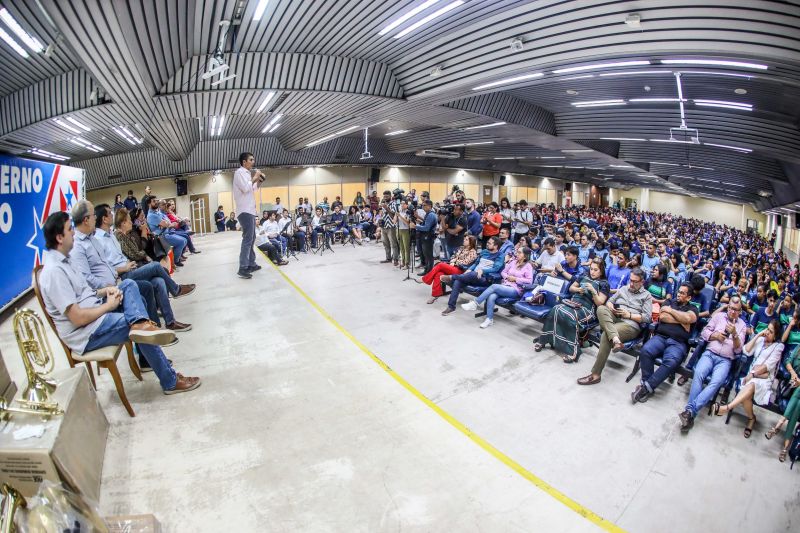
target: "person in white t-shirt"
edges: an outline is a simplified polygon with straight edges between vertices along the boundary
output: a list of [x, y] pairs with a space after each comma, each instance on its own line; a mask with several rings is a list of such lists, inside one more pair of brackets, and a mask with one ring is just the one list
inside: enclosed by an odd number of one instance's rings
[[539, 271], [545, 273], [553, 271], [561, 262], [565, 261], [565, 257], [563, 253], [556, 248], [554, 239], [552, 237], [548, 237], [543, 242], [543, 251], [539, 256], [535, 263]]
[[515, 245], [521, 236], [526, 235], [529, 231], [533, 218], [532, 213], [528, 210], [526, 201], [522, 199], [519, 203], [519, 209], [515, 214], [514, 219], [514, 232], [513, 241]]

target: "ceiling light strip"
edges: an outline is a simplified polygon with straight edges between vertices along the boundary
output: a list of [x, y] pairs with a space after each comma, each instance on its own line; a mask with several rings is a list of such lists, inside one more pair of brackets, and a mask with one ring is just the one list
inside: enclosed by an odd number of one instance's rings
[[646, 140], [647, 139], [641, 138], [628, 138], [606, 137], [601, 137], [600, 140], [622, 141], [634, 141], [645, 142]]
[[749, 153], [752, 152], [752, 149], [745, 148], [726, 145], [704, 142], [703, 145], [708, 146], [723, 148], [737, 151], [745, 153]]
[[306, 147], [310, 147], [315, 146], [329, 140], [359, 128], [359, 126], [352, 126], [338, 132], [334, 133], [312, 142], [307, 144]]
[[474, 126], [463, 128], [465, 130], [471, 130], [487, 128], [500, 126], [506, 124], [506, 122], [496, 122], [496, 123]]
[[394, 136], [409, 132], [411, 130], [397, 130], [395, 131], [389, 132], [384, 135], [386, 136]]
[[705, 65], [720, 66], [738, 68], [750, 68], [760, 70], [768, 70], [768, 65], [745, 62], [724, 60], [700, 59], [665, 59], [660, 61], [663, 64], [688, 65]]
[[77, 126], [87, 132], [91, 132], [91, 128], [81, 123], [75, 119], [71, 117], [66, 117], [66, 120]]
[[444, 14], [460, 6], [464, 3], [463, 0], [457, 0], [453, 2], [429, 15], [417, 22], [413, 24], [394, 36], [395, 40], [401, 38], [422, 26]]
[[574, 72], [611, 68], [615, 68], [633, 66], [637, 66], [650, 65], [650, 61], [628, 61], [608, 63], [604, 63], [565, 68], [553, 70], [552, 73], [556, 74], [560, 74]]
[[379, 32], [380, 37], [381, 36], [385, 35], [409, 19], [428, 8], [437, 3], [440, 0], [428, 0], [408, 12], [395, 20]]
[[259, 0], [254, 12], [252, 20], [259, 21], [262, 17], [265, 11], [268, 4], [268, 0]]
[[481, 90], [498, 86], [510, 84], [531, 79], [542, 77], [544, 74], [540, 72], [531, 74], [519, 76], [508, 78], [502, 79], [495, 82], [490, 83], [481, 85], [473, 88], [473, 91]]
[[5, 8], [1, 8], [0, 11], [0, 19], [8, 26], [17, 37], [35, 53], [40, 53], [44, 50], [44, 46], [34, 37], [25, 31], [21, 26]]
[[264, 110], [268, 103], [272, 100], [275, 95], [275, 91], [269, 91], [265, 96], [263, 100], [259, 106], [256, 112], [260, 113]]

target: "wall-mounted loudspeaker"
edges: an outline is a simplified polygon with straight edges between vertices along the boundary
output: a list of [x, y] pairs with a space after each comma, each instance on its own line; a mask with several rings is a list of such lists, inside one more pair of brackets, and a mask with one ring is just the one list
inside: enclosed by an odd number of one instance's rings
[[378, 183], [380, 179], [381, 168], [372, 168], [371, 170], [370, 177], [369, 179], [370, 183]]
[[188, 179], [176, 179], [176, 192], [177, 196], [182, 196], [188, 194]]
[[800, 213], [795, 213], [795, 229], [800, 229]]
[[776, 226], [778, 227], [780, 227], [784, 224], [782, 224], [782, 220], [783, 216], [781, 215], [777, 215], [776, 218]]
[[506, 182], [506, 175], [501, 175], [499, 179], [499, 185], [501, 186], [505, 186]]

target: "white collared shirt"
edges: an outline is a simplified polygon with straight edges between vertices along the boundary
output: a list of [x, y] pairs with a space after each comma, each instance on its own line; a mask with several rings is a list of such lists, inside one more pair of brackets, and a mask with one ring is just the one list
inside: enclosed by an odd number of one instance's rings
[[243, 167], [241, 167], [234, 172], [233, 187], [233, 194], [237, 215], [247, 213], [257, 217], [254, 192], [259, 186], [258, 182], [253, 183], [250, 171]]

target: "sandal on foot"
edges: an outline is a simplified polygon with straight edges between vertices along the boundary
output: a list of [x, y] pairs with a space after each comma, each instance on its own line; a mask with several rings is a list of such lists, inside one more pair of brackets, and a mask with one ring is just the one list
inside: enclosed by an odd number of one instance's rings
[[712, 406], [712, 413], [717, 416], [722, 416], [723, 413], [720, 413], [721, 406], [719, 402], [714, 402]]
[[786, 448], [783, 448], [778, 457], [779, 461], [781, 462], [785, 462], [787, 455], [788, 451], [788, 447], [784, 447]]
[[771, 427], [769, 431], [764, 434], [765, 438], [768, 440], [770, 440], [778, 433], [779, 429], [778, 427]]
[[756, 421], [756, 417], [755, 416], [752, 418], [748, 419], [748, 423], [746, 428], [745, 428], [743, 433], [745, 438], [750, 438], [750, 437], [752, 433], [753, 427]]
[[592, 374], [586, 376], [578, 379], [577, 382], [580, 385], [591, 385], [599, 383], [601, 379], [600, 375], [595, 378]]
[[688, 378], [684, 376], [680, 376], [682, 377], [678, 378], [677, 383], [678, 386], [682, 386], [686, 384], [688, 382]]
[[534, 342], [533, 346], [535, 352], [539, 352], [543, 349], [544, 345], [543, 344], [538, 342]]
[[579, 358], [579, 354], [578, 356], [565, 355], [561, 357], [563, 358], [562, 359], [565, 364], [572, 364], [577, 362]]

